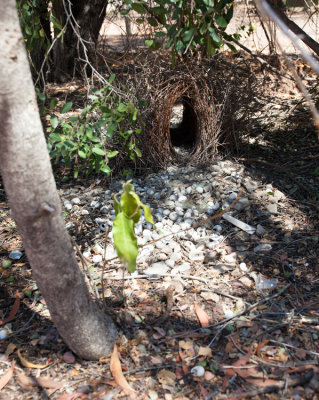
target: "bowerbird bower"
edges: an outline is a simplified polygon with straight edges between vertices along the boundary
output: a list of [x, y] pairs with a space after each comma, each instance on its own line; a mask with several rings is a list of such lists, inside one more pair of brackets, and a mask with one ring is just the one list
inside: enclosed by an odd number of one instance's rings
[[[142, 52], [138, 55], [134, 55], [134, 60], [121, 57], [121, 63], [117, 63], [121, 71], [117, 76], [125, 77], [125, 84], [137, 102], [142, 99], [145, 105], [141, 110], [141, 117], [144, 122], [143, 133], [137, 137], [143, 156], [139, 162], [141, 166], [153, 169], [166, 167], [172, 164], [178, 165], [187, 164], [197, 165], [207, 163], [220, 152], [227, 153], [234, 152], [238, 149], [241, 132], [247, 129], [251, 115], [257, 111], [258, 103], [253, 101], [260, 85], [254, 74], [240, 58], [233, 56], [220, 55], [210, 59], [199, 59], [195, 57], [181, 60], [173, 66], [170, 57], [165, 54]], [[172, 116], [178, 106], [182, 107], [182, 113], [178, 124], [172, 124]]]

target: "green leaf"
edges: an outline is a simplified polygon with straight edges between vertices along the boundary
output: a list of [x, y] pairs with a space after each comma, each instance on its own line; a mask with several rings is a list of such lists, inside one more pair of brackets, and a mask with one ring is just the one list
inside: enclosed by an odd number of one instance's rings
[[138, 197], [135, 192], [129, 192], [131, 193], [124, 192], [121, 197], [121, 198], [120, 202], [122, 211], [123, 211], [128, 218], [132, 218], [134, 222], [134, 224], [138, 222], [140, 218], [141, 212], [140, 208], [138, 207], [142, 204], [141, 203]]
[[154, 41], [155, 40], [145, 40], [145, 45], [148, 45], [146, 46], [151, 47], [153, 45]]
[[137, 239], [134, 233], [134, 224], [133, 220], [128, 218], [123, 212], [119, 212], [113, 222], [113, 228], [112, 230], [113, 234], [114, 246], [116, 251], [119, 258], [126, 262], [127, 266], [129, 272], [134, 272], [136, 268], [136, 260], [138, 253]]
[[97, 155], [104, 156], [105, 154], [104, 150], [98, 147], [93, 147], [92, 152]]
[[142, 209], [143, 207], [144, 215], [145, 219], [149, 222], [154, 226], [154, 223], [153, 216], [152, 216], [150, 208], [146, 205], [142, 203], [141, 204]]
[[52, 23], [54, 28], [56, 27], [61, 30], [62, 30], [62, 27], [60, 23], [57, 19], [52, 13], [50, 17], [50, 22]]
[[160, 31], [155, 33], [155, 37], [165, 37], [168, 35], [164, 32]]
[[211, 27], [209, 28], [210, 36], [213, 40], [214, 42], [218, 43], [218, 44], [222, 42], [221, 38], [219, 36], [216, 31], [213, 27]]
[[226, 28], [228, 24], [224, 17], [222, 16], [216, 16], [215, 19], [216, 24], [221, 28]]
[[110, 167], [107, 165], [105, 164], [101, 166], [99, 170], [107, 175], [109, 175], [111, 171]]
[[44, 94], [40, 92], [39, 91], [38, 96], [39, 100], [41, 101], [45, 101], [46, 99], [46, 98], [45, 94]]
[[176, 51], [177, 51], [181, 53], [184, 51], [185, 47], [184, 43], [180, 40], [178, 40], [175, 46]]
[[81, 159], [86, 159], [87, 154], [83, 151], [82, 150], [78, 150], [78, 153], [79, 157], [83, 158]]
[[55, 98], [51, 99], [49, 107], [51, 110], [54, 109], [58, 102], [59, 101]]
[[230, 49], [232, 52], [236, 53], [237, 51], [236, 47], [230, 43], [227, 42], [226, 44]]
[[64, 139], [63, 138], [60, 134], [56, 133], [51, 133], [49, 136], [50, 141], [53, 142], [60, 142]]
[[189, 42], [193, 36], [193, 35], [195, 32], [195, 28], [192, 28], [192, 29], [185, 31], [183, 35], [183, 39], [185, 42]]
[[148, 17], [147, 20], [150, 25], [154, 27], [157, 27], [158, 25], [158, 24], [155, 18], [151, 17]]
[[65, 103], [61, 111], [62, 114], [68, 112], [72, 107], [73, 103], [72, 102], [69, 102]]
[[107, 153], [107, 157], [110, 158], [111, 158], [115, 157], [118, 153], [118, 151], [117, 151], [113, 150], [115, 151], [110, 151]]
[[109, 79], [109, 83], [112, 84], [116, 76], [116, 74], [111, 74], [110, 78]]
[[113, 196], [114, 205], [115, 215], [117, 215], [121, 212], [121, 208], [120, 203], [117, 198], [117, 196], [115, 193]]
[[138, 157], [142, 157], [142, 154], [140, 149], [136, 147], [135, 148], [134, 150], [135, 152]]
[[121, 112], [125, 112], [127, 111], [127, 107], [124, 103], [120, 103], [118, 107], [117, 108], [118, 111]]
[[146, 14], [147, 12], [143, 5], [142, 4], [134, 3], [132, 5], [132, 9], [138, 13], [141, 14]]
[[55, 129], [56, 129], [59, 123], [58, 117], [57, 116], [53, 114], [50, 118], [50, 123], [52, 128]]

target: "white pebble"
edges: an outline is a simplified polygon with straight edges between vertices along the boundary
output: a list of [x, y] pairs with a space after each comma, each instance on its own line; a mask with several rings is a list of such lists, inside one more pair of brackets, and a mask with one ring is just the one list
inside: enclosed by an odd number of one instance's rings
[[74, 204], [80, 204], [81, 200], [77, 197], [75, 198], [74, 198], [70, 201]]
[[196, 190], [199, 194], [201, 194], [205, 191], [204, 190], [202, 186], [198, 186], [197, 185]]
[[248, 267], [247, 267], [246, 263], [242, 262], [242, 264], [241, 262], [239, 266], [241, 270], [241, 271], [246, 272], [248, 271]]
[[102, 262], [103, 258], [102, 255], [98, 254], [97, 254], [93, 256], [92, 260], [94, 263], [98, 263]]
[[196, 377], [200, 377], [204, 376], [205, 372], [205, 370], [203, 366], [196, 366], [191, 369], [191, 374]]

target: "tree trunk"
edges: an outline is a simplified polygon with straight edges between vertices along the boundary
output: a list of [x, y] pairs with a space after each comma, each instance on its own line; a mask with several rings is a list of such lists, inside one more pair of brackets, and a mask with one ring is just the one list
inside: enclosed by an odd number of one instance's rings
[[66, 231], [62, 217], [60, 201], [57, 193], [45, 140], [40, 120], [32, 81], [14, 0], [2, 0], [0, 19], [0, 35], [2, 42], [0, 49], [0, 85], [1, 89], [0, 104], [0, 169], [11, 209], [23, 240], [25, 250], [35, 278], [49, 309], [52, 319], [60, 334], [71, 350], [81, 357], [93, 360], [110, 353], [116, 337], [116, 329], [110, 317], [104, 314], [92, 300], [82, 274], [77, 264], [70, 239]]
[[[63, 0], [53, 0], [53, 9], [56, 16], [63, 26], [67, 23], [66, 30], [62, 37], [57, 41], [54, 51], [55, 80], [62, 82], [71, 79], [74, 75], [78, 75], [84, 72], [90, 73], [90, 65], [85, 61], [88, 60], [93, 66], [95, 59], [95, 49], [101, 27], [105, 17], [108, 0], [79, 0], [72, 2], [65, 0], [66, 11], [64, 7]], [[60, 33], [56, 30], [55, 35]], [[67, 20], [68, 14], [70, 18]]]
[[303, 30], [293, 21], [288, 18], [282, 8], [278, 7], [275, 2], [275, 1], [268, 0], [269, 3], [278, 17], [282, 20], [291, 31], [296, 35], [310, 48], [319, 56], [319, 43], [313, 39]]

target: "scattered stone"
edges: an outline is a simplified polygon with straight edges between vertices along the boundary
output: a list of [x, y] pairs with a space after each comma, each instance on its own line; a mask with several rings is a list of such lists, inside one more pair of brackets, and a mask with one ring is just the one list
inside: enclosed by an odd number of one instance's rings
[[246, 272], [248, 271], [248, 267], [247, 267], [246, 263], [242, 262], [242, 264], [241, 262], [239, 266], [241, 270], [241, 271]]
[[246, 197], [241, 197], [238, 201], [234, 206], [234, 209], [238, 211], [240, 211], [244, 209], [249, 207], [250, 206], [250, 202], [248, 198]]
[[71, 201], [73, 204], [77, 204], [77, 205], [81, 203], [81, 202], [80, 198], [76, 197], [76, 198], [71, 199]]
[[259, 252], [269, 252], [272, 248], [271, 244], [267, 243], [262, 243], [258, 245], [254, 248], [254, 252], [258, 253]]
[[258, 185], [258, 183], [252, 180], [245, 180], [244, 183], [244, 185], [247, 191], [251, 193], [252, 192], [257, 189]]
[[224, 312], [224, 316], [226, 319], [231, 318], [234, 316], [234, 312], [232, 310], [226, 309]]
[[18, 260], [22, 257], [23, 253], [17, 250], [14, 250], [9, 253], [9, 258], [13, 260]]
[[262, 225], [258, 224], [256, 228], [256, 234], [260, 236], [263, 236], [266, 232], [266, 231]]
[[190, 270], [191, 269], [191, 265], [187, 263], [184, 263], [172, 269], [171, 274], [172, 272], [172, 275], [181, 273], [185, 273], [185, 272]]
[[232, 271], [235, 268], [231, 265], [225, 264], [218, 264], [214, 266], [212, 266], [211, 271], [215, 274], [224, 274], [224, 273]]
[[191, 369], [191, 374], [196, 377], [200, 377], [204, 376], [205, 372], [205, 370], [203, 366], [196, 366]]
[[236, 252], [232, 252], [232, 253], [225, 255], [223, 258], [226, 263], [235, 263], [237, 260], [237, 254]]
[[277, 204], [273, 203], [271, 204], [267, 204], [265, 207], [265, 208], [268, 212], [272, 214], [276, 214], [278, 212], [278, 208]]
[[200, 296], [206, 300], [210, 300], [216, 303], [218, 303], [220, 299], [220, 296], [217, 294], [212, 292], [208, 292], [204, 291], [206, 292], [202, 292], [201, 291]]
[[253, 283], [253, 281], [247, 277], [246, 276], [242, 276], [244, 277], [239, 278], [239, 281], [245, 286], [249, 288], [252, 287]]
[[98, 254], [94, 255], [92, 259], [93, 263], [98, 263], [102, 262], [103, 258], [101, 254]]
[[164, 274], [168, 273], [169, 269], [165, 262], [157, 262], [153, 264], [148, 268], [143, 271], [145, 274], [150, 275]]

